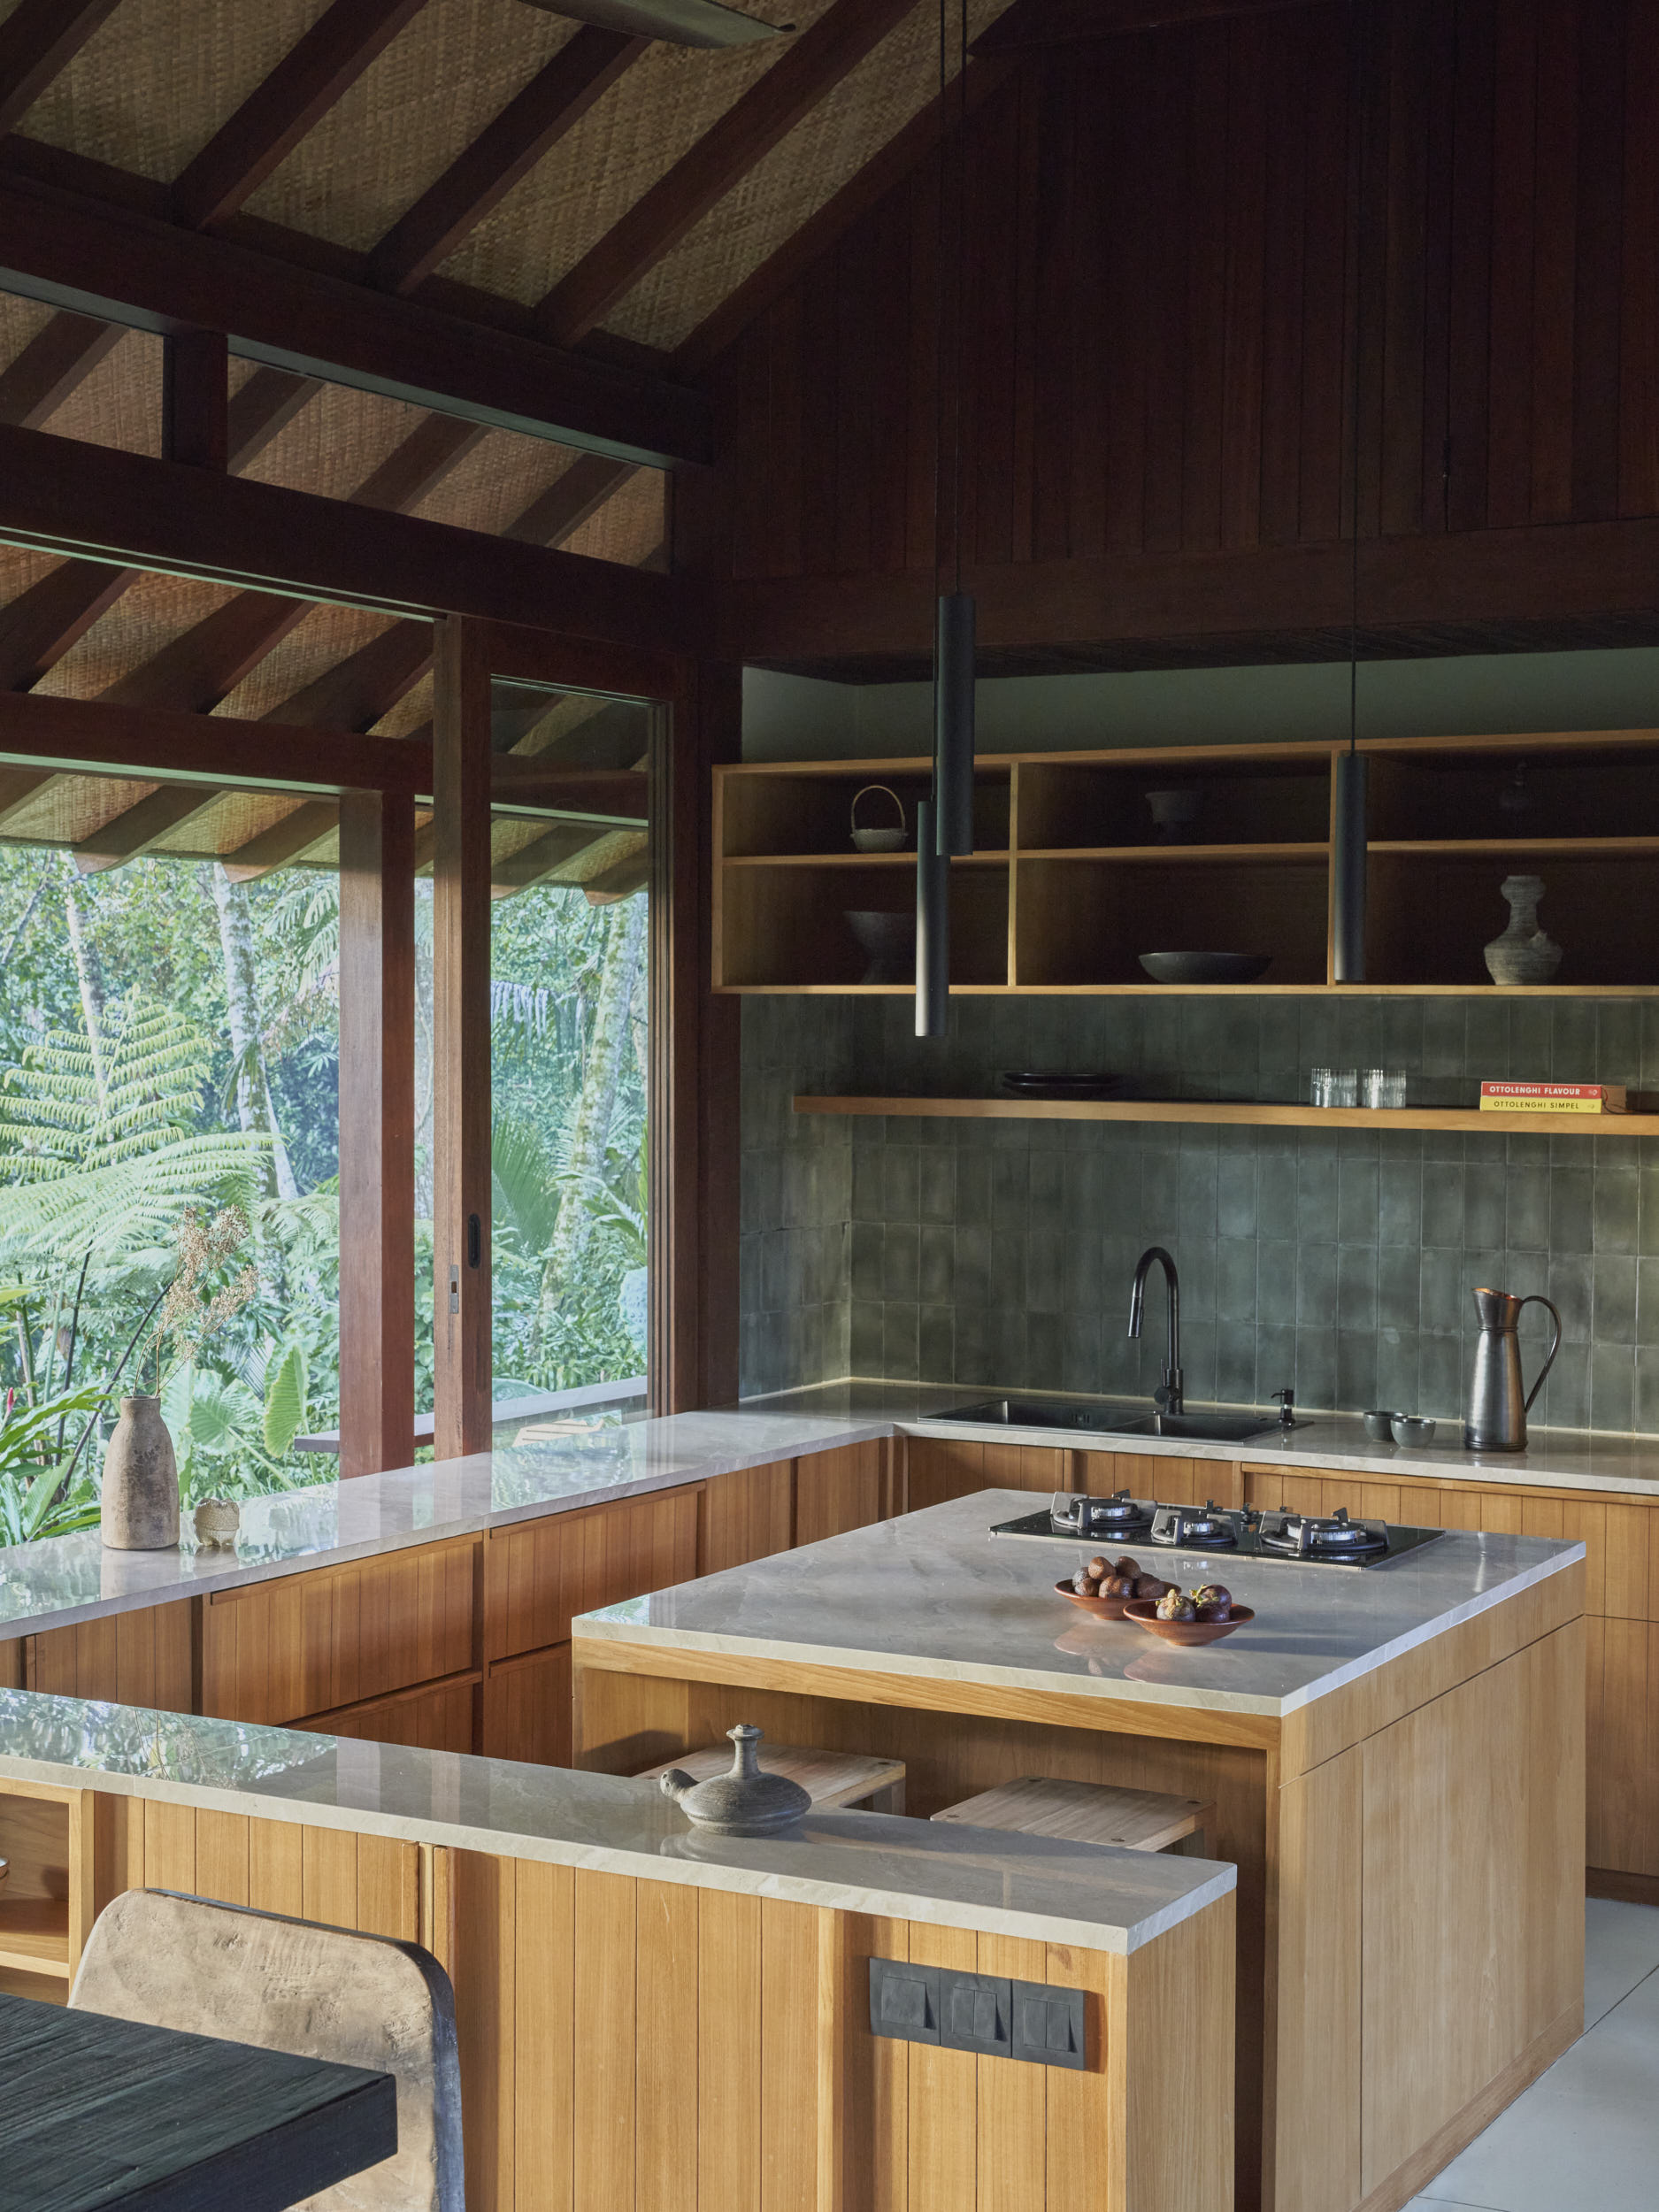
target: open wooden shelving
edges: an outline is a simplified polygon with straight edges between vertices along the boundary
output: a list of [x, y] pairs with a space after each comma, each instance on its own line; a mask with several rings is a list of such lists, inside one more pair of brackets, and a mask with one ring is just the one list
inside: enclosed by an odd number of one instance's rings
[[[1366, 981], [1333, 980], [1333, 743], [1141, 749], [1061, 754], [981, 756], [976, 764], [976, 854], [952, 865], [952, 989], [973, 995], [1336, 994], [1426, 995], [1491, 994], [1481, 949], [1507, 923], [1499, 885], [1509, 872], [1545, 872], [1544, 926], [1567, 949], [1560, 979], [1527, 995], [1591, 997], [1659, 990], [1659, 730], [1371, 741], [1361, 747], [1371, 764]], [[714, 988], [730, 993], [910, 995], [909, 981], [869, 983], [847, 912], [911, 910], [914, 851], [864, 856], [849, 849], [852, 796], [872, 782], [898, 793], [911, 826], [931, 764], [911, 760], [750, 764], [715, 769]], [[1141, 950], [1197, 949], [1271, 953], [1272, 965], [1254, 984], [1195, 987], [1154, 984], [1138, 966]], [[1165, 843], [1156, 836], [1147, 793], [1185, 787], [1201, 794], [1194, 842]]]
[[1659, 1112], [1589, 1115], [1429, 1108], [1389, 1109], [1336, 1108], [1263, 1102], [1170, 1101], [1090, 1101], [1007, 1097], [938, 1098], [911, 1095], [796, 1095], [792, 1103], [796, 1114], [931, 1118], [1015, 1119], [1246, 1125], [1328, 1129], [1356, 1128], [1401, 1131], [1456, 1131], [1489, 1135], [1540, 1134], [1586, 1137], [1635, 1137], [1659, 1135]]
[[9, 1900], [0, 1892], [0, 1970], [34, 1973], [67, 1980], [69, 1974], [68, 1903], [65, 1898], [35, 1897]]

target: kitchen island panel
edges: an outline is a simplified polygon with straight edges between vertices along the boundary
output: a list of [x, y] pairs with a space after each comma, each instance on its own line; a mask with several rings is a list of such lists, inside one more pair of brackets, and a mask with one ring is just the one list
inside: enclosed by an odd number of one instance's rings
[[1574, 1870], [1583, 1861], [1584, 1745], [1578, 1716], [1584, 1632], [1576, 1621], [1380, 1732], [1363, 1747], [1363, 2188], [1367, 2194], [1403, 2175], [1405, 2200], [1418, 2185], [1415, 2157], [1432, 2144], [1436, 2165], [1486, 2124], [1482, 2093], [1515, 2066], [1540, 2072], [1582, 2030], [1583, 1938]]
[[793, 1542], [795, 1463], [786, 1461], [764, 1467], [739, 1471], [712, 1479], [703, 1490], [702, 1526], [697, 1538], [696, 1572], [710, 1573], [788, 1549]]
[[[1363, 1750], [1357, 1745], [1282, 1785], [1270, 1810], [1269, 1831], [1278, 1899], [1277, 1966], [1267, 1993], [1267, 2039], [1272, 2057], [1270, 2073], [1276, 2117], [1263, 2160], [1264, 2193], [1280, 2212], [1322, 2212], [1358, 2203], [1362, 2193], [1362, 1922], [1357, 1902], [1363, 1896]], [[1310, 2108], [1325, 2114], [1320, 2127], [1305, 2124]]]
[[760, 1725], [771, 1740], [904, 1760], [907, 1811], [920, 1817], [1027, 1774], [1152, 1791], [1215, 1803], [1215, 1856], [1237, 1867], [1237, 2143], [1241, 2160], [1260, 2155], [1271, 1764], [1266, 1742], [1277, 1725], [1251, 1717], [987, 1689], [970, 1685], [736, 1659], [727, 1655], [585, 1640], [575, 1639], [575, 1764], [594, 1771], [625, 1774], [718, 1741], [740, 1720]]

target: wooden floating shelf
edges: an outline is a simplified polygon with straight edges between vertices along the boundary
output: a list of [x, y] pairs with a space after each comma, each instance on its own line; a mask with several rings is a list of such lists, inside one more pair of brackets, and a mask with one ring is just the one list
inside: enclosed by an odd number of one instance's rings
[[33, 1898], [5, 1901], [0, 1897], [0, 1970], [19, 1970], [67, 1980], [69, 1974], [68, 1907], [65, 1899]]
[[823, 1096], [795, 1094], [792, 1104], [796, 1114], [929, 1118], [1024, 1119], [1452, 1132], [1499, 1135], [1525, 1133], [1573, 1136], [1631, 1137], [1659, 1135], [1659, 1112], [1590, 1115], [1426, 1108], [1323, 1108], [1291, 1103], [1200, 1101], [1087, 1101], [1061, 1099]]

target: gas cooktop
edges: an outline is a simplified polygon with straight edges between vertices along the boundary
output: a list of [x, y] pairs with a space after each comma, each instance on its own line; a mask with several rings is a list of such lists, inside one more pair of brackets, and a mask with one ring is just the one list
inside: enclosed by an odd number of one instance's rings
[[992, 1525], [992, 1536], [1081, 1540], [1098, 1546], [1230, 1555], [1263, 1563], [1283, 1563], [1362, 1569], [1387, 1563], [1434, 1540], [1443, 1531], [1350, 1517], [1344, 1508], [1328, 1516], [1311, 1516], [1275, 1509], [1225, 1509], [1216, 1506], [1167, 1505], [1120, 1493], [1107, 1498], [1055, 1493], [1050, 1508]]

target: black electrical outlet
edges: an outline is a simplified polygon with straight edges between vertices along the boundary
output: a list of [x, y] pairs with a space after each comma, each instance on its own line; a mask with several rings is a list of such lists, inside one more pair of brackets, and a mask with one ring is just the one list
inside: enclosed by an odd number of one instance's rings
[[1012, 2056], [1020, 2061], [1081, 2070], [1087, 2066], [1085, 1992], [1016, 1980], [1012, 1984]]
[[869, 1960], [870, 2020], [872, 2034], [934, 2045], [940, 2044], [940, 1969], [872, 1957]]

